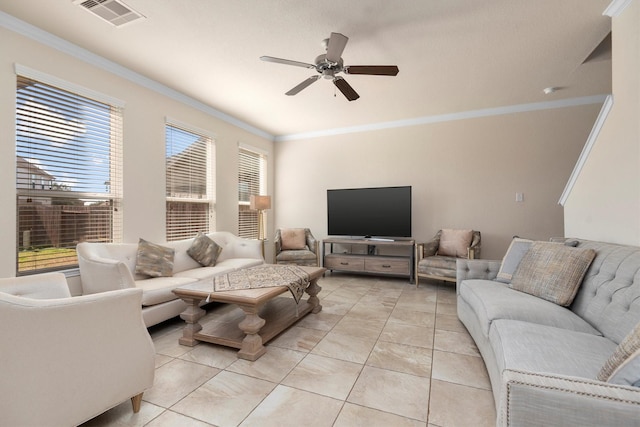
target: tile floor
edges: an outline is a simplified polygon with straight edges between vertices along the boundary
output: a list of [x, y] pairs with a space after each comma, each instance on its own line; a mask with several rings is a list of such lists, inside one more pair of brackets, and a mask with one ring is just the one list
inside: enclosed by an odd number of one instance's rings
[[[144, 396], [141, 411], [133, 415], [129, 400], [89, 422], [85, 426], [298, 426], [495, 426], [495, 411], [488, 375], [475, 345], [456, 315], [455, 289], [453, 285], [436, 282], [421, 282], [419, 289], [402, 279], [347, 275], [335, 273], [320, 279], [322, 312], [308, 315], [268, 344], [267, 353], [254, 363], [236, 358], [236, 350], [204, 343], [194, 347], [181, 346], [177, 343], [184, 323], [177, 319], [149, 329], [157, 350], [155, 385]], [[231, 306], [220, 306], [209, 311], [204, 320], [214, 321]]]

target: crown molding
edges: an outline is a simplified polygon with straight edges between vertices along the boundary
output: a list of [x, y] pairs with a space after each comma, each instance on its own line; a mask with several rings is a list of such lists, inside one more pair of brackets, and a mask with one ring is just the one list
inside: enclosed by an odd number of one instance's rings
[[613, 0], [602, 14], [610, 17], [615, 17], [619, 15], [627, 6], [629, 6], [632, 0]]
[[87, 63], [107, 71], [141, 86], [159, 93], [240, 128], [248, 132], [272, 141], [274, 140], [274, 136], [266, 132], [188, 96], [105, 58], [80, 47], [74, 44], [14, 17], [0, 10], [0, 26], [69, 55]]
[[359, 126], [337, 128], [317, 131], [294, 134], [275, 136], [275, 142], [307, 139], [353, 133], [365, 132], [396, 128], [453, 121], [526, 112], [534, 111], [603, 103], [606, 99], [607, 95], [590, 96], [543, 102], [523, 104], [493, 108], [475, 110], [401, 120], [376, 123]]

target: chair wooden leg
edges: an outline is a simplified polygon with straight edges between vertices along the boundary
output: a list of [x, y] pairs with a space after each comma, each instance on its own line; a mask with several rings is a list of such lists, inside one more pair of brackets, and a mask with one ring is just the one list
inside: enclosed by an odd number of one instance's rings
[[142, 397], [143, 397], [143, 393], [141, 393], [131, 398], [131, 401], [134, 413], [138, 413], [141, 407]]

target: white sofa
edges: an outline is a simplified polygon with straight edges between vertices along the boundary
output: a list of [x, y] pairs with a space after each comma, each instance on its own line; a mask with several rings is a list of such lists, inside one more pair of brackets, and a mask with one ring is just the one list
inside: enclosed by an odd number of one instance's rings
[[175, 249], [173, 272], [172, 277], [152, 277], [135, 274], [136, 259], [138, 243], [95, 243], [85, 242], [77, 244], [77, 249], [83, 294], [93, 294], [116, 289], [137, 288], [142, 289], [142, 313], [145, 325], [149, 327], [176, 316], [185, 310], [186, 304], [172, 292], [176, 287], [240, 269], [264, 264], [261, 242], [257, 240], [241, 238], [229, 232], [214, 232], [206, 235], [223, 248], [214, 267], [203, 267], [186, 253], [194, 239], [187, 239], [169, 242], [153, 242]]
[[3, 346], [0, 356], [1, 375], [0, 384], [0, 426], [67, 426], [78, 425], [131, 398], [134, 413], [139, 410], [143, 392], [153, 386], [155, 368], [155, 350], [140, 313], [142, 292], [138, 289], [127, 289], [85, 296], [71, 297], [65, 277], [62, 273], [49, 273], [0, 280], [0, 336]]

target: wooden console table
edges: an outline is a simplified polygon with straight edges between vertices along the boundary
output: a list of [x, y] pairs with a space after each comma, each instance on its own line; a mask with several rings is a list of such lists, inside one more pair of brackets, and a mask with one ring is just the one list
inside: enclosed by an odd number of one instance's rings
[[[328, 238], [323, 241], [323, 264], [326, 269], [333, 271], [340, 271], [360, 273], [405, 276], [409, 278], [411, 284], [415, 279], [414, 262], [414, 252], [415, 240], [409, 238], [400, 240], [357, 239], [343, 238]], [[346, 253], [334, 252], [334, 245], [350, 245], [363, 246], [366, 253]], [[380, 248], [387, 248], [397, 250], [407, 254], [394, 255], [377, 254]]]

